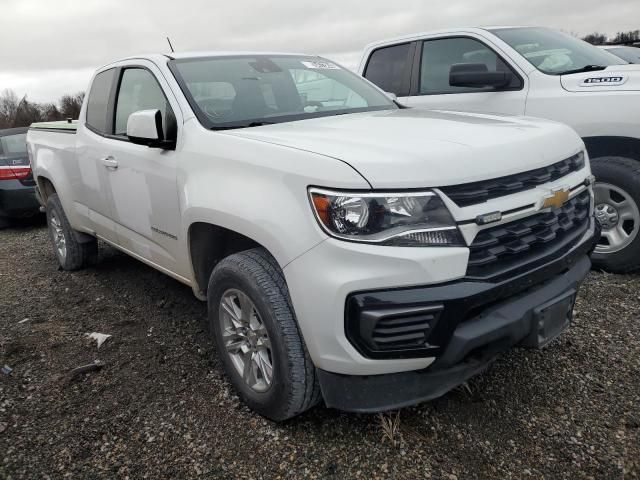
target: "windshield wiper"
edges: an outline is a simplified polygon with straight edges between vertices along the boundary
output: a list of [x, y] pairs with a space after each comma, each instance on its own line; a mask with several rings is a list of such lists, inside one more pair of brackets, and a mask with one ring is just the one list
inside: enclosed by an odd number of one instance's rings
[[247, 124], [232, 125], [214, 126], [209, 129], [214, 130], [225, 130], [245, 128], [261, 126], [266, 125], [271, 125], [277, 122], [259, 121], [255, 121]]
[[245, 127], [254, 127], [266, 125], [271, 125], [275, 123], [276, 122], [260, 121], [255, 121], [250, 123]]
[[558, 73], [558, 75], [564, 75], [571, 74], [588, 72], [593, 71], [605, 70], [607, 68], [606, 66], [596, 65], [587, 65], [585, 66], [577, 69], [569, 70], [562, 72]]

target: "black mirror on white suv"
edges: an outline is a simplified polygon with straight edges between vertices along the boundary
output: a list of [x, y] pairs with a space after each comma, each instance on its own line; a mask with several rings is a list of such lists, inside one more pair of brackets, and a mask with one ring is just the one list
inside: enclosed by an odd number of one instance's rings
[[131, 114], [128, 119], [127, 126], [127, 137], [133, 143], [155, 148], [171, 149], [175, 148], [175, 142], [165, 138], [161, 111], [156, 109], [138, 111]]
[[513, 74], [510, 72], [496, 71], [490, 72], [485, 64], [481, 63], [463, 63], [451, 65], [449, 77], [449, 82], [450, 86], [461, 87], [479, 88], [486, 87], [492, 87], [499, 88], [508, 86], [512, 79]]

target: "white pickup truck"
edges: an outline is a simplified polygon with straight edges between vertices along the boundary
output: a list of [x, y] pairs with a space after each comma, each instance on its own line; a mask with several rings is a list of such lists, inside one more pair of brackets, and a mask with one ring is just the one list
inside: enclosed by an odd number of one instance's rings
[[629, 65], [624, 60], [568, 35], [546, 28], [526, 27], [452, 28], [451, 29], [415, 34], [373, 43], [366, 47], [359, 68], [359, 73], [388, 92], [395, 94], [404, 105], [421, 108], [534, 116], [566, 123], [577, 131], [586, 144], [595, 177], [596, 216], [602, 225], [602, 236], [593, 256], [594, 266], [621, 273], [640, 268], [640, 119], [640, 65]]
[[208, 326], [227, 374], [243, 400], [261, 414], [279, 421], [300, 413], [323, 399], [328, 406], [355, 411], [381, 411], [437, 397], [484, 369], [497, 354], [515, 345], [543, 347], [569, 324], [575, 295], [588, 270], [597, 226], [593, 217], [592, 176], [582, 140], [568, 126], [543, 120], [473, 114], [436, 113], [402, 108], [371, 83], [325, 59], [303, 55], [246, 53], [149, 55], [125, 59], [97, 69], [77, 123], [34, 124], [27, 135], [28, 150], [58, 263], [67, 271], [82, 268], [97, 260], [97, 238], [192, 287], [197, 297], [208, 302]]

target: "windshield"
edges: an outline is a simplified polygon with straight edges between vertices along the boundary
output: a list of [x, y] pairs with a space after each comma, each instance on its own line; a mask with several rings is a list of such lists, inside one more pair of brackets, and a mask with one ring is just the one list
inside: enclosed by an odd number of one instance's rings
[[634, 64], [640, 63], [640, 48], [634, 47], [612, 47], [606, 49], [615, 55], [628, 62]]
[[625, 64], [626, 62], [609, 53], [571, 36], [551, 29], [535, 27], [531, 28], [516, 28], [492, 29], [491, 32], [507, 43], [539, 70], [545, 74], [560, 75], [593, 69], [604, 68], [611, 65]]
[[0, 137], [0, 143], [2, 148], [0, 148], [0, 153], [4, 153], [5, 155], [22, 154], [27, 152], [26, 145], [26, 133], [8, 136]]
[[271, 123], [277, 123], [331, 115], [399, 108], [389, 98], [360, 77], [331, 62], [318, 57], [253, 55], [241, 56], [177, 59], [168, 63], [198, 118], [205, 127], [215, 129], [248, 127]]

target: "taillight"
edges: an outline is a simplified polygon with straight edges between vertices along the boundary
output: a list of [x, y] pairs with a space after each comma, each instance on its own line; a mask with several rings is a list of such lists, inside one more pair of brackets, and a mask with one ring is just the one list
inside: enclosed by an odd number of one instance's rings
[[0, 180], [23, 180], [29, 177], [31, 173], [31, 170], [30, 166], [0, 166]]

